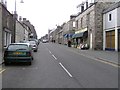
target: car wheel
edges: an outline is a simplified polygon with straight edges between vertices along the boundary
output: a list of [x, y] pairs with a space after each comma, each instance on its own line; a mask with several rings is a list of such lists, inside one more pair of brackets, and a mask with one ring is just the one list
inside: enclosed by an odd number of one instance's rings
[[34, 60], [33, 56], [32, 59], [33, 60]]
[[34, 50], [34, 52], [37, 52], [37, 50]]
[[4, 62], [5, 66], [8, 66], [10, 64], [8, 62]]

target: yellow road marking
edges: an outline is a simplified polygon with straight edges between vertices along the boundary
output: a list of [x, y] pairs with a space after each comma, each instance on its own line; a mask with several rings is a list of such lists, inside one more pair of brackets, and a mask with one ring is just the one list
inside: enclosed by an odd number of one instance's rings
[[4, 72], [6, 69], [2, 69], [1, 71], [0, 69], [0, 74]]

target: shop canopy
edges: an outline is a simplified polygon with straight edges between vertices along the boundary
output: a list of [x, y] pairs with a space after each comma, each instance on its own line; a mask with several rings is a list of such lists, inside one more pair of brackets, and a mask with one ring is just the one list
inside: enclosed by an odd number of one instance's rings
[[84, 32], [78, 33], [73, 35], [72, 38], [79, 38], [85, 36], [89, 35], [88, 34], [88, 31], [86, 31]]
[[64, 34], [64, 36], [63, 34], [64, 38], [72, 37], [74, 35], [72, 34]]
[[65, 34], [63, 35], [65, 39], [66, 38], [68, 37], [68, 34]]

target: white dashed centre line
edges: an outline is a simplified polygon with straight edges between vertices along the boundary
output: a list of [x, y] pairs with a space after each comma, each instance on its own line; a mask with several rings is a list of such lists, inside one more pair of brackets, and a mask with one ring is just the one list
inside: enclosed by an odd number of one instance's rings
[[59, 63], [61, 67], [65, 70], [70, 77], [73, 77], [69, 72], [62, 64], [63, 63]]
[[58, 59], [53, 55], [51, 56], [53, 56], [56, 61]]
[[52, 54], [50, 50], [49, 52], [51, 54]]

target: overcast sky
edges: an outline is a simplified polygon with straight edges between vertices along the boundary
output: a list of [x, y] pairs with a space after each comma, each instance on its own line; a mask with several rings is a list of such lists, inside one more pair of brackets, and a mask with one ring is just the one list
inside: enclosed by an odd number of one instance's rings
[[[24, 2], [25, 3], [20, 3], [21, 0], [16, 0], [17, 11], [18, 15], [23, 17], [24, 18], [28, 18], [26, 19], [30, 20], [31, 24], [32, 24], [36, 27], [35, 28], [39, 39], [42, 35], [43, 36], [48, 33], [48, 29], [56, 28], [56, 24], [59, 25], [60, 25], [64, 22], [66, 22], [70, 19], [70, 15], [72, 14], [76, 14], [77, 13], [77, 9], [76, 6], [82, 2], [82, 0], [23, 0]], [[15, 0], [7, 0], [7, 6], [8, 10], [12, 13], [15, 9]]]

